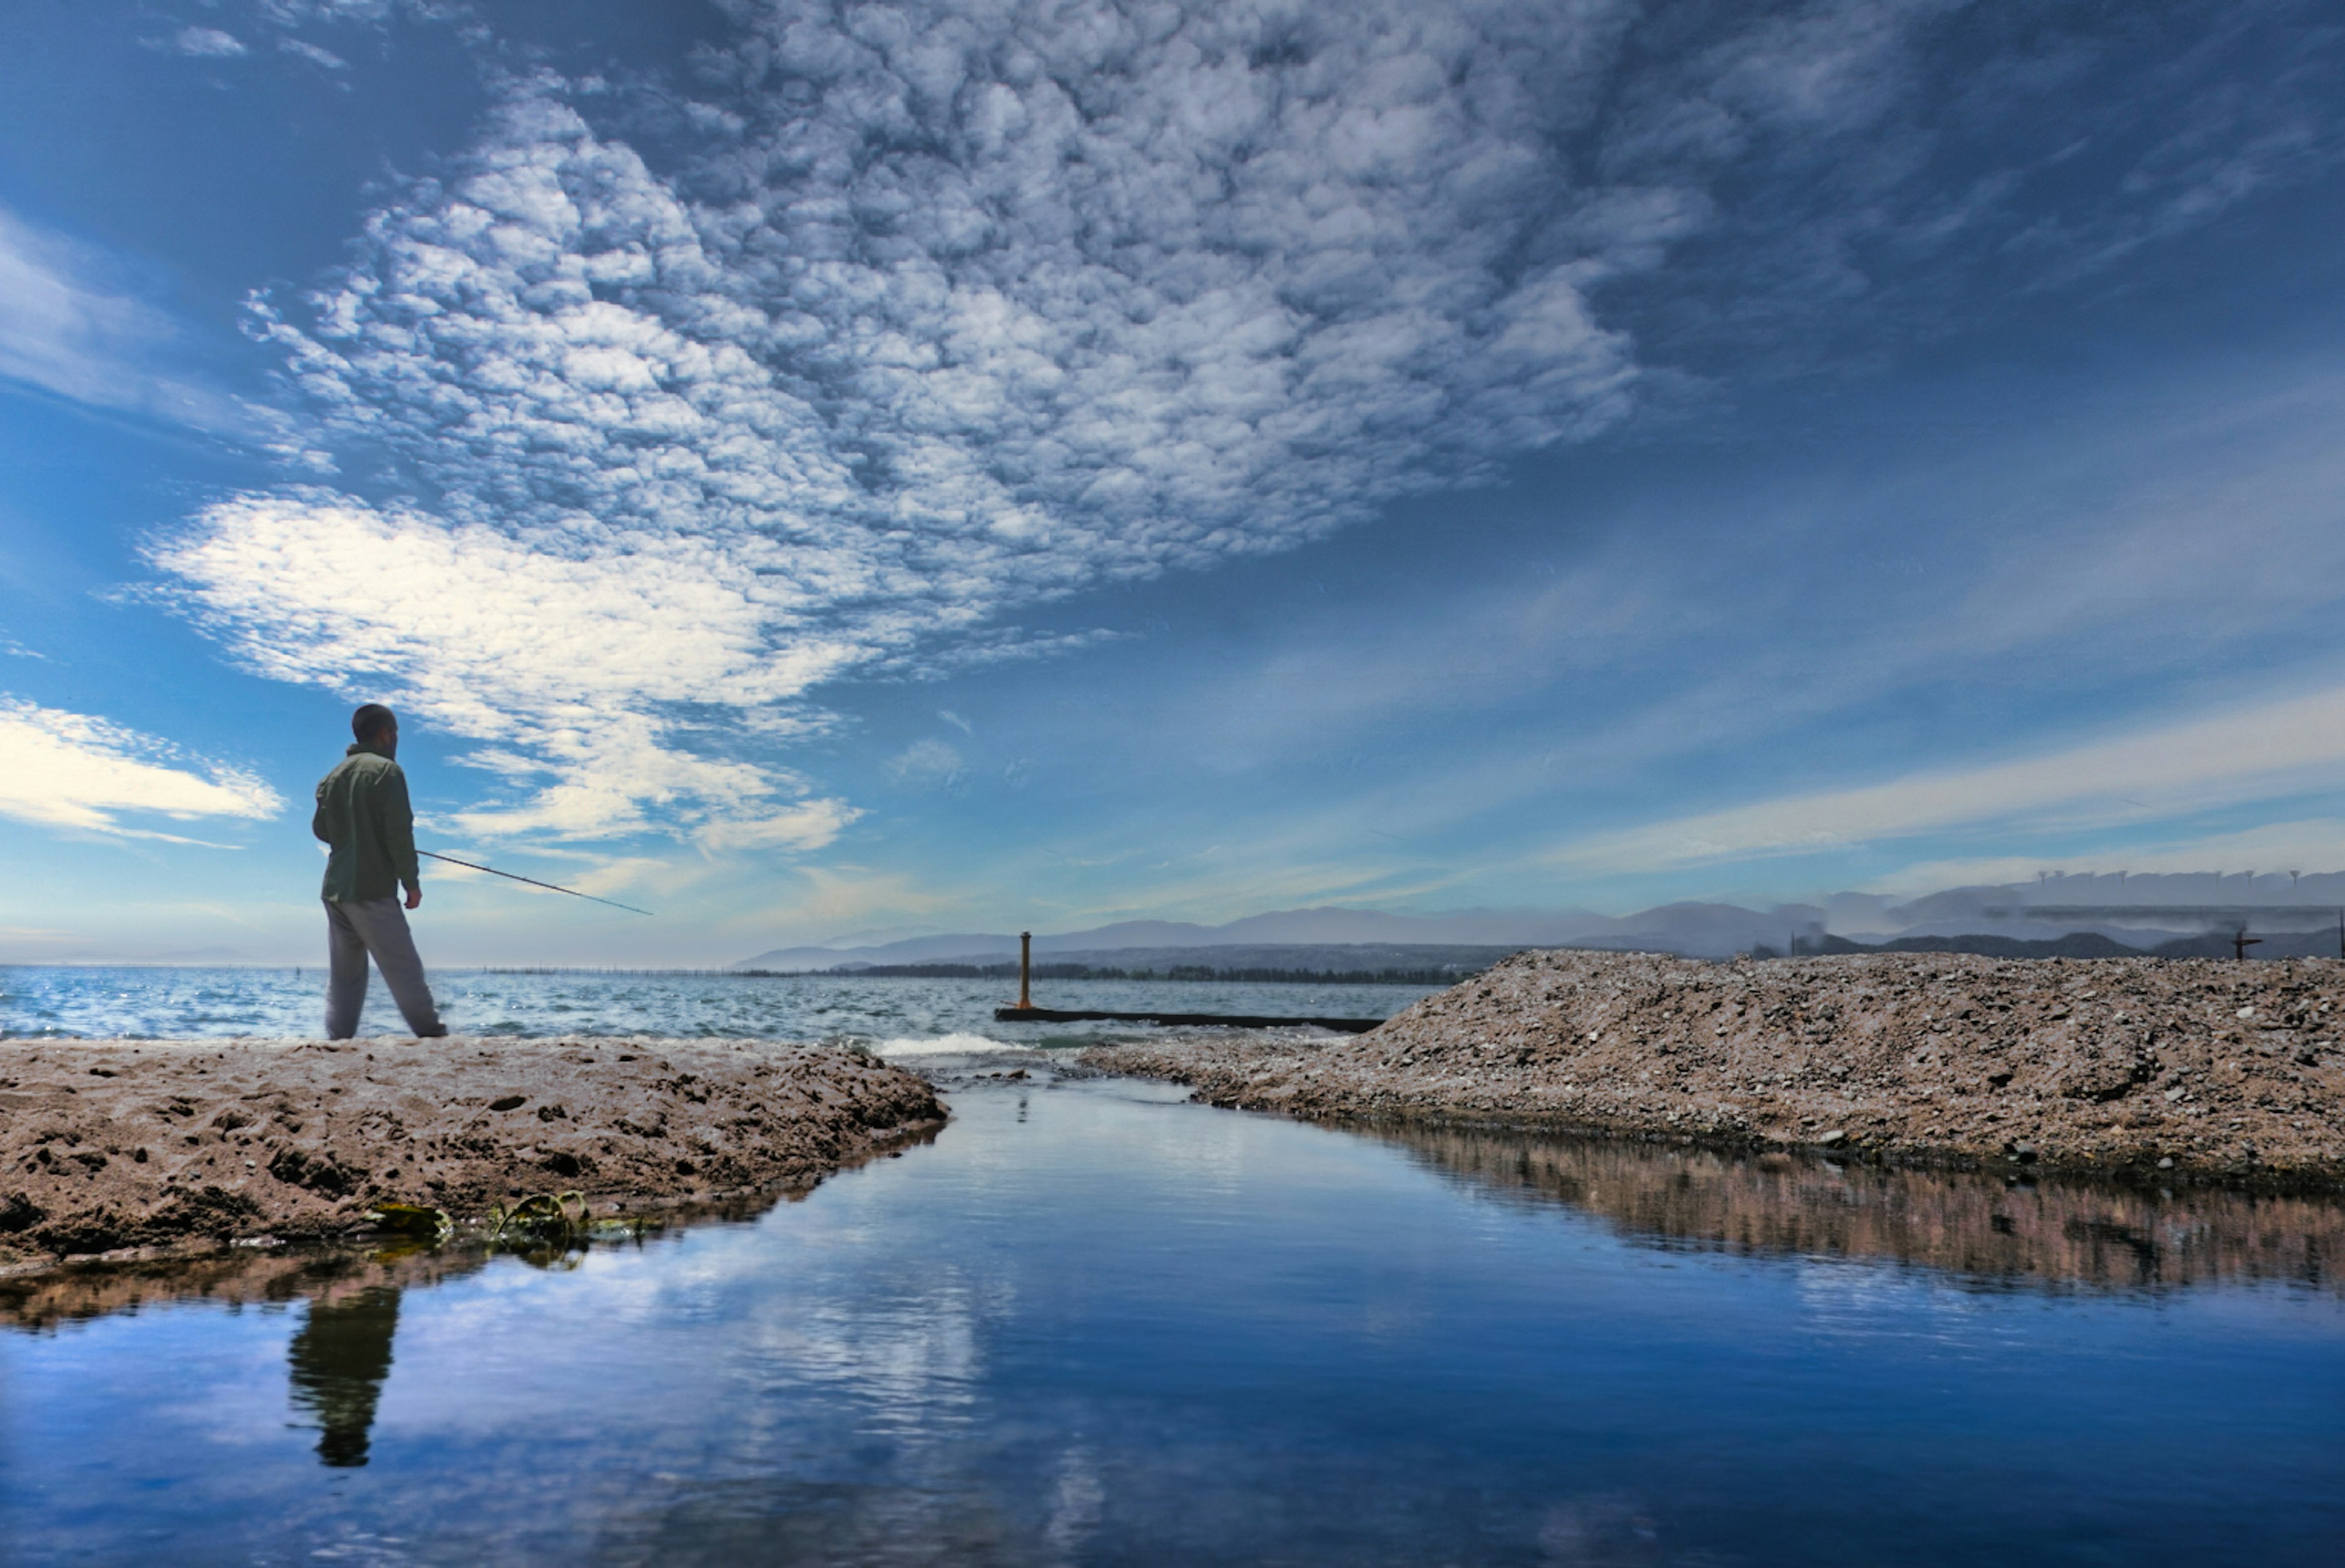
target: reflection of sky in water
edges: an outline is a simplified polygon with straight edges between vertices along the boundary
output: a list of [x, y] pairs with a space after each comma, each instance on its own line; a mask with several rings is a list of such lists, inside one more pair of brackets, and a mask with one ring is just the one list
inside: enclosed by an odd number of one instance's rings
[[1173, 1090], [1117, 1082], [969, 1087], [938, 1143], [845, 1175], [759, 1219], [589, 1253], [569, 1272], [505, 1259], [402, 1292], [362, 1464], [322, 1465], [320, 1412], [357, 1412], [382, 1314], [189, 1304], [0, 1336], [0, 1532], [19, 1562], [173, 1556], [196, 1561], [966, 1563], [2330, 1563], [2345, 1535], [2345, 1308], [2330, 1290], [2222, 1282], [2151, 1292], [2046, 1283], [1996, 1289], [1906, 1261], [1702, 1249], [1636, 1234], [1605, 1213], [1447, 1176], [1392, 1143], [1178, 1103]]

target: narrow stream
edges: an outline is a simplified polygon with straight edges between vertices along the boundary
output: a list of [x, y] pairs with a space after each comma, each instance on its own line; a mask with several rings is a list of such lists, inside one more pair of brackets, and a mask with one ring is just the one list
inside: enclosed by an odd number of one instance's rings
[[1349, 1133], [1183, 1104], [1179, 1091], [1119, 1079], [1057, 1079], [1028, 1056], [1029, 1079], [990, 1078], [1010, 1058], [946, 1063], [955, 1120], [938, 1138], [756, 1216], [547, 1260], [452, 1252], [345, 1258], [254, 1254], [166, 1270], [15, 1281], [1, 1293], [0, 1534], [9, 1563], [2330, 1563], [2345, 1557], [2345, 1211], [2320, 1202], [2084, 1191], [1497, 1135]]

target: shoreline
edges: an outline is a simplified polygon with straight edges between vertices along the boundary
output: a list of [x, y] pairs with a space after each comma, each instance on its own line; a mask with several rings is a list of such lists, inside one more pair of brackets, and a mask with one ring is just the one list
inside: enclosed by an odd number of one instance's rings
[[2325, 1192], [2345, 1185], [2345, 962], [1992, 958], [1941, 954], [1852, 956], [1729, 963], [1568, 950], [1523, 953], [1353, 1039], [1189, 1037], [1091, 1048], [1078, 1059], [1095, 1068], [1189, 1084], [1205, 1103], [1361, 1126], [1513, 1129], [1652, 1139], [1734, 1150], [1808, 1149], [1838, 1158], [1961, 1170], [2037, 1168], [2127, 1179]]
[[442, 1210], [460, 1225], [529, 1195], [576, 1192], [598, 1220], [806, 1190], [835, 1172], [936, 1131], [947, 1115], [926, 1079], [855, 1049], [771, 1042], [606, 1037], [539, 1039], [453, 1037], [438, 1040], [57, 1039], [0, 1041], [0, 1274], [29, 1273], [84, 1260], [135, 1260], [243, 1244], [338, 1241], [377, 1231], [374, 1205], [399, 1202]]

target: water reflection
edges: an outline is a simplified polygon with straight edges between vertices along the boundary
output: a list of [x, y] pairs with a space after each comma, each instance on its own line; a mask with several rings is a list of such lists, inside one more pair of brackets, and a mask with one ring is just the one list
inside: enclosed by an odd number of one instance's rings
[[326, 1467], [352, 1468], [366, 1465], [377, 1404], [390, 1371], [402, 1290], [436, 1284], [482, 1269], [488, 1259], [485, 1251], [440, 1251], [408, 1246], [370, 1252], [238, 1252], [149, 1263], [80, 1269], [0, 1282], [0, 1322], [34, 1330], [52, 1329], [61, 1322], [146, 1310], [173, 1301], [199, 1300], [232, 1307], [307, 1305], [302, 1326], [292, 1335], [288, 1352], [290, 1403], [320, 1428], [316, 1453]]
[[2315, 1197], [2280, 1197], [2230, 1191], [2138, 1189], [2065, 1179], [1877, 1168], [1775, 1154], [1744, 1157], [1599, 1139], [1422, 1128], [1381, 1133], [1437, 1169], [1489, 1188], [1558, 1201], [1603, 1217], [1631, 1236], [1723, 1250], [1890, 1259], [1942, 1270], [1974, 1281], [2025, 1280], [2114, 1289], [2172, 1289], [2218, 1280], [2286, 1280], [2345, 1295], [2345, 1202]]
[[[117, 1274], [96, 1296], [18, 1298], [27, 1319], [124, 1305], [137, 1288], [281, 1308], [155, 1311], [53, 1333], [0, 1334], [0, 1538], [11, 1561], [897, 1564], [1277, 1563], [1303, 1565], [1820, 1563], [2333, 1563], [2345, 1512], [2345, 1302], [2305, 1257], [2335, 1236], [2331, 1210], [2254, 1199], [2115, 1194], [1545, 1139], [1437, 1135], [1393, 1143], [1179, 1102], [1179, 1090], [1111, 1079], [981, 1080], [969, 1072], [943, 1136], [742, 1225], [702, 1225], [645, 1247], [597, 1243], [573, 1270], [465, 1252], [312, 1260], [278, 1254], [178, 1263], [168, 1282]], [[1655, 1255], [1655, 1246], [1903, 1257], [1934, 1268], [1821, 1267]], [[2157, 1289], [1946, 1289], [1948, 1280], [2152, 1281]], [[2166, 1287], [2223, 1275], [2320, 1278], [2320, 1290]]]
[[662, 1564], [662, 1568], [730, 1568], [742, 1563], [865, 1568], [879, 1565], [949, 1563], [976, 1568], [1032, 1564], [1031, 1542], [1001, 1512], [996, 1501], [975, 1487], [872, 1484], [775, 1477], [694, 1484], [645, 1516], [615, 1520], [593, 1554], [603, 1562]]
[[486, 1265], [487, 1254], [477, 1249], [435, 1249], [405, 1245], [375, 1250], [243, 1249], [121, 1264], [76, 1267], [0, 1280], [0, 1325], [39, 1331], [70, 1321], [152, 1310], [173, 1302], [206, 1302], [228, 1307], [283, 1306], [326, 1298], [340, 1301], [368, 1288], [398, 1291], [427, 1287], [472, 1273]]
[[394, 1287], [365, 1286], [351, 1290], [329, 1290], [310, 1298], [306, 1321], [291, 1340], [289, 1355], [292, 1402], [297, 1409], [316, 1417], [321, 1430], [317, 1452], [325, 1466], [341, 1468], [363, 1466], [367, 1462], [370, 1435], [380, 1394], [391, 1367], [401, 1292]]

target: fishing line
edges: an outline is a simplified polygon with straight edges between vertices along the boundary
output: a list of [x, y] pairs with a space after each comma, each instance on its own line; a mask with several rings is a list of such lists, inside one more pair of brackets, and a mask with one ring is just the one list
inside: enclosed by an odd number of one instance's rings
[[652, 912], [605, 898], [433, 852], [418, 850], [420, 855], [589, 900], [648, 916], [653, 916]]

